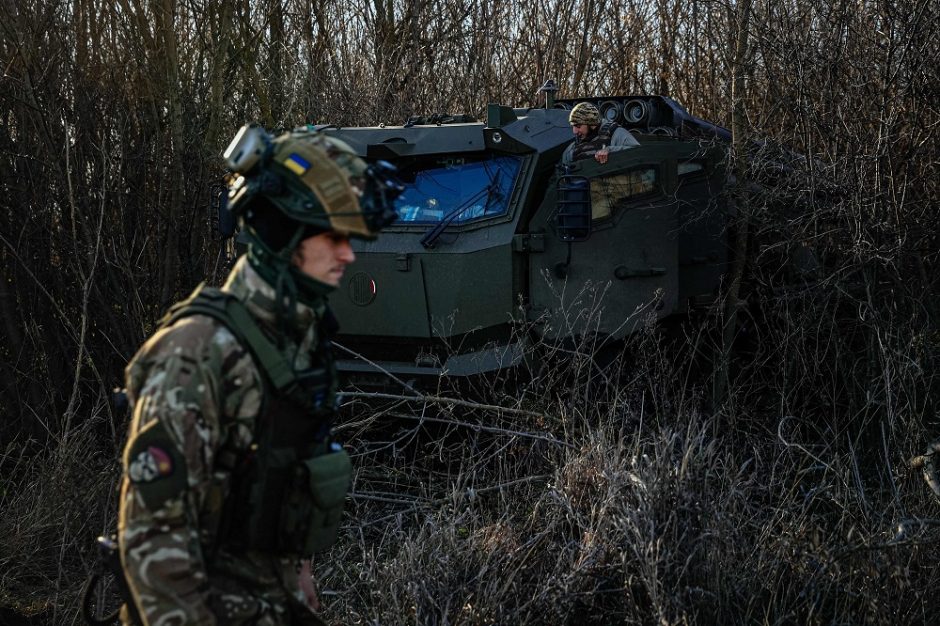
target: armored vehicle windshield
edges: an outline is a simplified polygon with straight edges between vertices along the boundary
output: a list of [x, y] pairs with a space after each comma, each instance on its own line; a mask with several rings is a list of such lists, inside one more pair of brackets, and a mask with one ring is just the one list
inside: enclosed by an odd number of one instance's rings
[[396, 200], [395, 207], [401, 223], [438, 223], [442, 221], [458, 223], [504, 214], [508, 211], [508, 200], [520, 169], [521, 158], [513, 156], [498, 156], [480, 153], [471, 156], [423, 159], [401, 164], [400, 173], [405, 183], [405, 192]]

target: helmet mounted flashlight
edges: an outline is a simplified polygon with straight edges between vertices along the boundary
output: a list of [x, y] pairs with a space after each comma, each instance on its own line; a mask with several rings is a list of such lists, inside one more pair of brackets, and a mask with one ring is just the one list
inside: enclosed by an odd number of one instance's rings
[[266, 160], [270, 155], [273, 146], [272, 137], [258, 124], [243, 125], [222, 155], [227, 168], [234, 172], [244, 175], [251, 171], [259, 161]]

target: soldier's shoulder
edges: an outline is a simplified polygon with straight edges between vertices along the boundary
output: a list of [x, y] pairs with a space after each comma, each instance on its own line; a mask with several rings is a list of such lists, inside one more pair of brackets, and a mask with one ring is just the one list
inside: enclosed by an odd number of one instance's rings
[[180, 319], [168, 326], [161, 328], [145, 343], [141, 350], [141, 355], [146, 355], [151, 358], [164, 354], [189, 354], [195, 356], [208, 350], [239, 351], [246, 350], [227, 326], [216, 318], [203, 314], [195, 314]]
[[615, 124], [615, 127], [612, 132], [612, 140], [624, 145], [639, 146], [640, 144], [634, 134], [624, 127]]
[[253, 361], [248, 350], [225, 324], [216, 318], [203, 314], [195, 314], [182, 318], [159, 330], [145, 342], [128, 364], [126, 372], [131, 386], [135, 386], [132, 380], [148, 376], [148, 372], [162, 369], [174, 362], [200, 363], [202, 372], [210, 371], [223, 378], [232, 375], [240, 376], [251, 373], [254, 369]]

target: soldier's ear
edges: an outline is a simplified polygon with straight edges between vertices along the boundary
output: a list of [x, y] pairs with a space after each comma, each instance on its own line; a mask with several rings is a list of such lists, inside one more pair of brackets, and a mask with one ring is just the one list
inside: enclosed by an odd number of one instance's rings
[[125, 449], [124, 466], [127, 478], [147, 508], [152, 511], [158, 509], [170, 499], [180, 496], [187, 486], [187, 470], [184, 459], [161, 421], [157, 418], [139, 432]]

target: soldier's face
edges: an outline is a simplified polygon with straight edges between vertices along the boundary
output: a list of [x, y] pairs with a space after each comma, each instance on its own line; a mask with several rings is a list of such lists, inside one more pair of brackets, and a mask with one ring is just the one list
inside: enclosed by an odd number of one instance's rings
[[572, 129], [573, 133], [578, 140], [582, 140], [588, 135], [590, 127], [586, 124], [573, 124]]
[[333, 286], [338, 286], [345, 270], [346, 266], [356, 260], [348, 237], [334, 232], [326, 232], [308, 238], [302, 241], [293, 259], [294, 264], [303, 272], [312, 278], [326, 284]]

